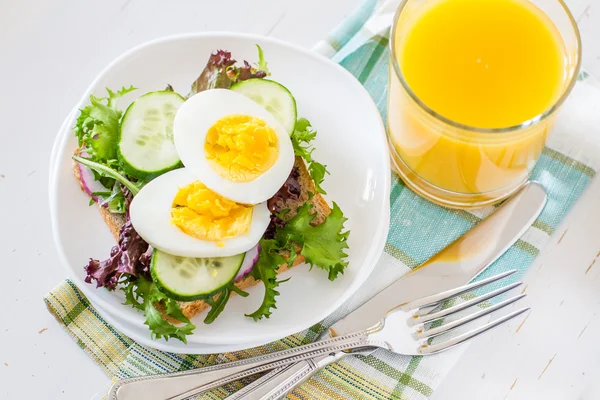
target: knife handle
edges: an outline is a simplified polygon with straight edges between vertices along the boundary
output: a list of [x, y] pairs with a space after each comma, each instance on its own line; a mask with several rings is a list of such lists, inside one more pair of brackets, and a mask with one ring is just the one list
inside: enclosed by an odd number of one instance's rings
[[341, 351], [309, 359], [306, 359], [300, 362], [276, 369], [230, 396], [225, 400], [275, 400], [282, 397], [300, 385], [318, 371], [328, 365], [338, 361], [350, 353]]
[[309, 344], [282, 351], [220, 365], [207, 367], [194, 370], [150, 376], [135, 377], [121, 380], [115, 383], [109, 392], [108, 400], [136, 400], [140, 399], [151, 400], [182, 400], [203, 392], [249, 376], [310, 358], [329, 354], [333, 352], [359, 347], [363, 347], [372, 345], [368, 340], [368, 334], [364, 332], [356, 332], [351, 334]]

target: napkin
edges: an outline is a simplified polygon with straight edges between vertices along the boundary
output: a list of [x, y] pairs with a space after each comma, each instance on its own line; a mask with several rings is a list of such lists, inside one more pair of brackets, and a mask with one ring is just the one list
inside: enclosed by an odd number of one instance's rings
[[[493, 207], [470, 211], [445, 209], [417, 196], [392, 173], [390, 230], [384, 253], [371, 276], [356, 294], [331, 316], [307, 330], [264, 346], [237, 352], [207, 355], [179, 355], [151, 349], [138, 344], [109, 325], [70, 280], [63, 281], [44, 298], [48, 309], [82, 349], [113, 379], [183, 370], [225, 362], [292, 347], [312, 341], [330, 325], [354, 309], [408, 271], [423, 262], [470, 229], [492, 211]], [[478, 280], [517, 267], [519, 271], [510, 278], [515, 281], [521, 278], [561, 221], [577, 200], [595, 175], [599, 165], [597, 137], [600, 125], [600, 91], [593, 78], [582, 72], [579, 80], [533, 173], [533, 178], [543, 184], [548, 193], [548, 202], [542, 213], [523, 237], [490, 267]], [[367, 356], [353, 356], [322, 370], [288, 396], [292, 399], [404, 399], [413, 400], [429, 398], [465, 350], [464, 345], [441, 354], [427, 357], [404, 356], [381, 350]], [[377, 1], [366, 0], [346, 21], [316, 46], [315, 50], [330, 57], [352, 73], [363, 84], [375, 101], [382, 115], [386, 118], [386, 92], [388, 77], [388, 51], [389, 29], [400, 0]], [[245, 382], [234, 383], [211, 392], [202, 398], [220, 399], [240, 388]]]

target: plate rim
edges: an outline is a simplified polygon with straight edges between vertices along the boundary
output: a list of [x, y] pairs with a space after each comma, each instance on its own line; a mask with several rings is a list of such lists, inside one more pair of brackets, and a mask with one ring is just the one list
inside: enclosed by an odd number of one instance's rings
[[[385, 139], [385, 126], [378, 108], [368, 92], [356, 79], [350, 72], [328, 58], [303, 47], [278, 39], [257, 35], [241, 33], [213, 31], [209, 32], [178, 34], [157, 38], [143, 43], [132, 48], [118, 56], [101, 71], [87, 88], [74, 110], [82, 107], [99, 81], [117, 65], [125, 59], [152, 46], [163, 43], [194, 38], [208, 39], [213, 38], [227, 38], [231, 39], [256, 40], [271, 43], [286, 48], [330, 65], [348, 78], [357, 89], [363, 91], [366, 99], [378, 117], [380, 135], [378, 139], [383, 149], [387, 155], [387, 143]], [[59, 163], [65, 157], [66, 143], [69, 138], [70, 126], [74, 124], [76, 112], [72, 112], [65, 120], [64, 131], [58, 133], [56, 140], [61, 142], [56, 149], [57, 153], [54, 159], [51, 155], [50, 162], [56, 164], [50, 166], [51, 175], [49, 185], [50, 208], [53, 238], [59, 258], [69, 273], [74, 270], [69, 263], [58, 230], [58, 206], [55, 182], [60, 172]], [[383, 252], [389, 230], [390, 218], [390, 208], [389, 197], [391, 185], [391, 172], [386, 175], [383, 184], [383, 204], [379, 213], [376, 228], [377, 235], [372, 239], [360, 269], [368, 266], [369, 270], [365, 280], [370, 276]], [[70, 277], [85, 295], [105, 312], [114, 315], [121, 316], [121, 312], [117, 307], [98, 296], [93, 292], [97, 289], [88, 285], [75, 274]], [[326, 313], [318, 313], [317, 317], [306, 321], [300, 331], [309, 327], [321, 321], [334, 312], [349, 298], [358, 291], [364, 280], [355, 280], [349, 286], [345, 293], [329, 306]], [[244, 338], [244, 342], [265, 344], [289, 335], [299, 332], [296, 328], [292, 329], [279, 329], [277, 335], [261, 334], [249, 338]], [[233, 344], [214, 337], [205, 344]], [[391, 171], [389, 157], [383, 157], [384, 170]], [[236, 343], [243, 344], [242, 340]], [[52, 150], [54, 156], [54, 146]]]

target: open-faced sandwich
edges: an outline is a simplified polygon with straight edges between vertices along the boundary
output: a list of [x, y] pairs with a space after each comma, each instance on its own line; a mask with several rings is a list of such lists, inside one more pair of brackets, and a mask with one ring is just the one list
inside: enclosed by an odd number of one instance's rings
[[348, 231], [344, 230], [345, 217], [335, 203], [330, 207], [322, 196], [326, 167], [313, 159], [311, 142], [317, 134], [308, 121], [297, 117], [295, 99], [285, 86], [267, 78], [270, 74], [259, 46], [259, 63], [238, 65], [229, 52], [216, 51], [185, 98], [170, 87], [141, 95], [122, 112], [117, 103], [120, 97], [132, 91], [133, 87], [114, 92], [109, 89], [107, 98], [90, 97], [90, 104], [81, 110], [74, 129], [80, 144], [73, 157], [74, 174], [82, 189], [91, 197], [90, 204], [97, 204], [101, 215], [117, 242], [105, 261], [91, 259], [85, 267], [87, 274], [86, 282], [111, 290], [120, 289], [125, 292], [126, 304], [141, 311], [154, 338], [176, 338], [185, 342], [195, 327], [189, 319], [209, 308], [203, 321], [209, 325], [223, 310], [231, 295], [247, 296], [245, 289], [260, 282], [266, 287], [261, 307], [247, 316], [257, 321], [270, 315], [275, 306], [280, 283], [277, 274], [302, 263], [323, 269], [331, 281], [345, 270]]

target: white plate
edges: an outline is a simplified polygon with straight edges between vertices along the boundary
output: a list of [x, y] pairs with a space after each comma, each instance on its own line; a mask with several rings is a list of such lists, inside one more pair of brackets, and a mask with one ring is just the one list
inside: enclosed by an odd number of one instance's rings
[[[180, 93], [187, 93], [189, 86], [202, 70], [210, 53], [218, 48], [227, 49], [239, 60], [256, 60], [256, 43], [263, 48], [274, 79], [288, 87], [297, 99], [299, 115], [308, 118], [319, 133], [315, 142], [315, 157], [326, 165], [331, 173], [326, 180], [327, 199], [338, 203], [348, 218], [347, 226], [352, 232], [349, 239], [349, 265], [344, 275], [333, 282], [329, 281], [325, 272], [317, 269], [310, 272], [306, 266], [299, 266], [281, 275], [282, 279], [293, 278], [280, 286], [277, 308], [270, 319], [256, 323], [243, 315], [255, 310], [262, 302], [263, 286], [259, 285], [249, 289], [250, 297], [234, 296], [221, 316], [211, 325], [202, 324], [203, 314], [194, 318], [197, 329], [189, 341], [206, 344], [263, 344], [300, 331], [320, 321], [330, 314], [355, 292], [372, 271], [383, 249], [389, 226], [390, 170], [383, 123], [375, 105], [365, 89], [343, 68], [327, 59], [303, 49], [268, 38], [237, 34], [209, 33], [177, 36], [154, 41], [133, 49], [117, 59], [102, 72], [82, 98], [78, 108], [86, 106], [90, 92], [101, 97], [105, 87], [112, 88], [133, 85], [140, 89], [136, 95], [163, 88], [168, 82]], [[132, 309], [122, 305], [124, 299], [121, 293], [95, 289], [92, 285], [85, 284], [83, 267], [90, 257], [104, 259], [115, 242], [95, 209], [88, 207], [88, 200], [72, 176], [70, 158], [77, 144], [72, 132], [67, 128], [59, 144], [50, 196], [53, 231], [58, 251], [72, 278], [89, 299], [108, 313], [142, 327], [143, 316]], [[76, 115], [72, 115], [66, 127], [73, 127]], [[136, 96], [132, 94], [122, 102], [124, 106]]]

